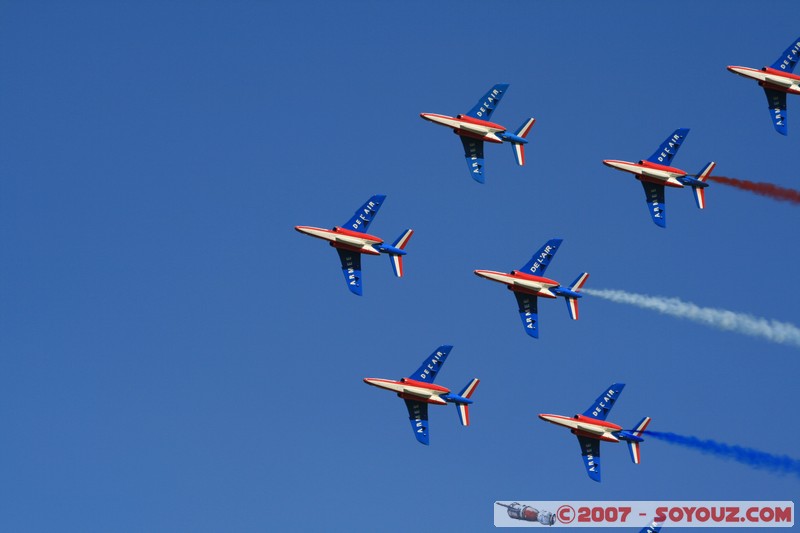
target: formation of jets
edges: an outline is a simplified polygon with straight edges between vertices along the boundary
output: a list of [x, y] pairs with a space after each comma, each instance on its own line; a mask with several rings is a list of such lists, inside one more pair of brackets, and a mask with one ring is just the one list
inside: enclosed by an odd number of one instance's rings
[[[295, 226], [296, 231], [327, 241], [337, 250], [347, 287], [353, 294], [362, 295], [361, 256], [387, 254], [397, 277], [403, 277], [403, 259], [413, 230], [407, 229], [390, 245], [367, 231], [385, 200], [386, 195], [375, 195], [365, 202], [344, 225], [328, 229], [309, 226]], [[451, 129], [461, 140], [470, 174], [477, 182], [484, 183], [484, 142], [510, 144], [517, 162], [520, 166], [525, 164], [525, 144], [536, 119], [529, 118], [513, 133], [490, 119], [508, 89], [509, 84], [497, 84], [492, 87], [469, 112], [455, 116], [427, 113], [419, 114], [424, 119]], [[578, 320], [578, 301], [589, 274], [584, 271], [566, 288], [544, 274], [563, 241], [556, 238], [548, 241], [519, 269], [507, 273], [490, 270], [474, 270], [477, 276], [506, 285], [514, 294], [526, 333], [533, 338], [539, 337], [538, 298], [564, 298], [570, 318]], [[666, 228], [665, 188], [691, 188], [698, 209], [705, 209], [705, 190], [716, 163], [710, 161], [696, 175], [672, 166], [673, 160], [689, 133], [689, 128], [678, 128], [669, 136], [649, 158], [635, 162], [608, 159], [603, 161], [605, 165], [632, 174], [643, 186], [650, 216], [657, 226]], [[394, 393], [405, 401], [414, 436], [420, 444], [429, 445], [428, 404], [443, 405], [454, 403], [463, 426], [468, 426], [471, 398], [479, 382], [478, 378], [472, 379], [457, 395], [434, 382], [453, 346], [443, 345], [436, 349], [413, 374], [400, 379], [364, 378], [365, 383]], [[633, 463], [640, 463], [640, 445], [651, 418], [645, 417], [630, 430], [605, 420], [625, 386], [621, 383], [614, 383], [604, 391], [585, 412], [571, 416], [540, 414], [542, 420], [568, 428], [578, 439], [587, 474], [594, 481], [600, 482], [600, 442], [627, 442]], [[800, 57], [800, 38], [797, 38], [771, 66], [758, 69], [734, 66], [726, 67], [732, 72], [758, 81], [766, 93], [774, 126], [779, 133], [786, 135], [786, 94], [800, 94], [800, 76], [792, 73]], [[544, 523], [540, 511], [515, 504], [501, 504], [516, 518]], [[661, 529], [652, 523], [653, 532]]]

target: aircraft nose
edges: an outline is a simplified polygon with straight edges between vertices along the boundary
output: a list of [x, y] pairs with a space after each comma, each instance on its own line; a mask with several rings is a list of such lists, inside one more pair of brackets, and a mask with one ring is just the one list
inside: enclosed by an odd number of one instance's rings
[[485, 279], [490, 279], [485, 275], [485, 271], [483, 270], [474, 270], [473, 273], [478, 276]]

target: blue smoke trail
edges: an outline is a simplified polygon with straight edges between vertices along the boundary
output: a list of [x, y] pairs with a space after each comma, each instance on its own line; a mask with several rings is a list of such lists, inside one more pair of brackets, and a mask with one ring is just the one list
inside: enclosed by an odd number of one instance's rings
[[800, 477], [800, 461], [785, 455], [779, 456], [750, 448], [726, 444], [711, 440], [705, 440], [691, 436], [685, 436], [669, 432], [645, 431], [647, 435], [675, 444], [698, 450], [703, 453], [714, 455], [721, 458], [728, 459], [759, 469], [767, 470], [782, 474], [790, 474]]

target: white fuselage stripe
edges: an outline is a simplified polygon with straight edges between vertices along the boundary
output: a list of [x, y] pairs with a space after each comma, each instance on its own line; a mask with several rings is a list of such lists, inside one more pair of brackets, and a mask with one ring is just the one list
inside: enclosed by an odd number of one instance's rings
[[415, 386], [405, 383], [387, 380], [370, 379], [368, 383], [379, 388], [392, 391], [392, 392], [410, 394], [415, 396], [419, 396], [421, 400], [426, 400], [441, 404], [446, 404], [447, 402], [439, 397], [446, 392], [443, 391], [436, 391], [422, 387]]
[[800, 93], [800, 80], [790, 78], [771, 73], [765, 72], [760, 70], [743, 67], [731, 67], [732, 71], [743, 76], [773, 85], [783, 87], [796, 92]]
[[301, 232], [327, 241], [336, 242], [357, 248], [363, 249], [369, 253], [375, 254], [377, 251], [371, 246], [374, 244], [379, 244], [384, 241], [361, 237], [352, 236], [338, 233], [326, 229], [310, 227], [302, 227], [300, 230]]
[[686, 172], [676, 172], [659, 169], [650, 168], [633, 163], [621, 161], [606, 161], [607, 165], [623, 171], [644, 176], [650, 178], [667, 182], [677, 187], [683, 187], [683, 184], [674, 178], [686, 176]]
[[475, 272], [484, 278], [512, 286], [516, 286], [548, 296], [555, 297], [555, 295], [547, 289], [554, 287], [558, 287], [558, 284], [548, 283], [520, 278], [504, 273], [492, 271], [479, 270]]
[[613, 436], [615, 429], [568, 417], [564, 417], [556, 415], [542, 415], [542, 418], [547, 421], [562, 426], [580, 431], [585, 431], [598, 434], [598, 438], [601, 436], [608, 439], [618, 441], [617, 437]]

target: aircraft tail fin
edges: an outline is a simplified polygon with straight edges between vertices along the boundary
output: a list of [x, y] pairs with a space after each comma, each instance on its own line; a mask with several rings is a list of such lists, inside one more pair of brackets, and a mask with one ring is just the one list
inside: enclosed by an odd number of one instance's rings
[[640, 450], [640, 445], [642, 441], [641, 437], [651, 420], [650, 417], [645, 417], [640, 421], [630, 433], [637, 439], [635, 440], [626, 440], [631, 455], [632, 463], [639, 464], [641, 459]]
[[[692, 189], [698, 208], [703, 210], [705, 207], [705, 187], [692, 185]], [[700, 182], [705, 183], [715, 166], [715, 162], [710, 162], [697, 174], [697, 180]]]
[[[579, 316], [578, 298], [566, 295], [565, 298], [566, 303], [570, 317], [574, 320], [578, 320]], [[569, 291], [575, 293], [579, 293], [589, 276], [589, 273], [585, 272], [576, 278], [576, 279], [569, 287]]]
[[[511, 145], [518, 165], [523, 166], [525, 162], [525, 152], [524, 143], [515, 142], [512, 138]], [[530, 131], [535, 122], [535, 118], [528, 118], [515, 133], [515, 136], [520, 138], [525, 139]]]
[[[464, 426], [468, 426], [470, 422], [469, 413], [469, 404], [456, 402], [456, 405], [461, 423]], [[458, 395], [462, 397], [468, 399], [472, 396], [479, 382], [479, 379], [473, 378]]]
[[[388, 250], [390, 259], [394, 273], [398, 277], [403, 277], [403, 257], [405, 254], [404, 250], [413, 233], [413, 229], [407, 229], [394, 243], [391, 249]], [[403, 253], [393, 253], [392, 249], [402, 252]]]

